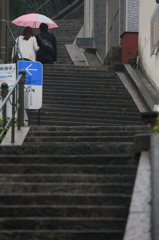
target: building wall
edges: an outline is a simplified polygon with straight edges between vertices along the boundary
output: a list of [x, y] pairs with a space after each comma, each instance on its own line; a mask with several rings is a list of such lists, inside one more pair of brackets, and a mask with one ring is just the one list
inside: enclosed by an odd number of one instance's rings
[[138, 32], [139, 28], [139, 0], [120, 0], [120, 35], [121, 35], [125, 32]]
[[122, 35], [126, 30], [126, 0], [120, 0], [120, 35]]
[[140, 4], [139, 7], [140, 11], [139, 18], [139, 50], [140, 62], [142, 66], [145, 70], [147, 74], [158, 87], [159, 87], [159, 70], [158, 72], [159, 66], [159, 51], [156, 55], [152, 55], [152, 57], [150, 57], [150, 20], [153, 13], [157, 5], [155, 1], [145, 0], [140, 0]]
[[128, 62], [128, 59], [133, 58], [135, 57], [138, 49], [138, 41], [139, 21], [139, 0], [120, 0], [120, 31], [122, 55], [122, 63], [125, 64]]
[[127, 31], [130, 32], [138, 32], [139, 28], [139, 0], [128, 0], [128, 27]]
[[119, 41], [119, 0], [107, 0], [108, 2], [108, 9], [107, 14], [108, 14], [107, 18], [108, 24], [107, 23], [108, 29], [108, 51], [111, 46], [119, 46], [120, 42]]
[[94, 0], [94, 25], [93, 34], [94, 42], [95, 46], [103, 61], [104, 61], [106, 53], [106, 0]]
[[[139, 0], [90, 0], [94, 2], [93, 9], [94, 7], [93, 14], [93, 34], [94, 44], [103, 62], [105, 59], [106, 55], [109, 50], [111, 46], [120, 46], [121, 43], [120, 38], [121, 35], [126, 32], [138, 32], [139, 26]], [[85, 0], [85, 4], [86, 2], [88, 0]], [[89, 14], [88, 11], [87, 14]]]

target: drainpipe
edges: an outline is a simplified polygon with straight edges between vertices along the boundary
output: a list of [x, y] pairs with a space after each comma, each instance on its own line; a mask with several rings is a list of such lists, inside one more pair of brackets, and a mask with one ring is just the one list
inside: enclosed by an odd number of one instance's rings
[[84, 0], [84, 38], [89, 38], [90, 26], [90, 0]]
[[93, 34], [93, 19], [94, 15], [93, 17], [94, 13], [94, 0], [84, 0], [84, 38], [92, 38]]
[[8, 32], [7, 34], [7, 24], [9, 20], [9, 0], [0, 0], [0, 59], [1, 59], [6, 63], [8, 59], [7, 58], [8, 54], [7, 53], [7, 38], [8, 40], [7, 36]]

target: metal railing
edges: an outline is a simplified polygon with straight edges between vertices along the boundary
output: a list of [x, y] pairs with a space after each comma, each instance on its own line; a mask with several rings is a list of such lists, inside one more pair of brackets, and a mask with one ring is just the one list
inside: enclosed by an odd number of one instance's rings
[[71, 12], [78, 7], [84, 4], [84, 1], [82, 0], [72, 0], [69, 5], [67, 5], [62, 9], [61, 10], [59, 9], [56, 14], [57, 15], [52, 16], [51, 19], [56, 20], [61, 19], [65, 19], [70, 13]]
[[[24, 83], [26, 71], [24, 70], [20, 70], [19, 74], [20, 74], [18, 78], [10, 91], [7, 90], [8, 86], [6, 83], [2, 83], [1, 87], [2, 91], [1, 94], [3, 99], [4, 99], [0, 108], [0, 112], [2, 112], [3, 120], [3, 129], [0, 135], [0, 139], [6, 132], [6, 131], [11, 124], [11, 143], [14, 143], [15, 141], [15, 116], [17, 113], [17, 126], [19, 131], [23, 125], [24, 127]], [[8, 118], [6, 113], [7, 105], [8, 101], [11, 105], [12, 109], [12, 114], [8, 121], [7, 122], [7, 118]]]
[[[16, 40], [12, 32], [10, 26], [9, 28], [9, 24], [5, 25], [7, 26], [7, 28], [9, 31], [13, 39], [15, 44], [13, 48], [14, 50], [14, 55], [15, 57], [17, 51], [18, 53], [19, 55], [20, 53], [20, 56], [23, 60], [23, 58], [22, 54], [19, 48], [18, 42], [16, 42]], [[13, 60], [13, 62], [14, 62], [14, 61]]]

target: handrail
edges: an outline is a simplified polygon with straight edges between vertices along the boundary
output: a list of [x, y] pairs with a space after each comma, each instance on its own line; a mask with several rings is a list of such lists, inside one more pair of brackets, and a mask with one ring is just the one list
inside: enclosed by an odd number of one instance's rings
[[[22, 59], [23, 59], [23, 57], [18, 45], [14, 36], [8, 24], [6, 24], [7, 27], [12, 36], [13, 39], [17, 49]], [[15, 47], [14, 50], [15, 51]], [[13, 53], [15, 54], [15, 52]]]
[[49, 2], [51, 0], [48, 0], [37, 9], [32, 13], [35, 13], [39, 11], [37, 10], [39, 10]]
[[67, 17], [70, 12], [71, 9], [71, 11], [75, 9], [73, 8], [77, 8], [76, 7], [84, 4], [83, 0], [82, 1], [80, 0], [72, 0], [72, 2], [59, 12], [55, 15], [51, 17], [51, 19], [56, 20], [61, 19], [65, 19], [65, 17]]
[[[24, 80], [26, 72], [26, 71], [22, 69], [19, 73], [21, 73], [20, 74], [17, 80], [10, 91], [9, 91], [4, 100], [0, 108], [0, 112], [3, 111], [3, 121], [6, 123], [6, 106], [8, 101], [10, 101], [10, 97], [12, 96], [12, 104], [11, 102], [12, 108], [12, 115], [10, 119], [7, 123], [7, 124], [4, 125], [3, 130], [0, 135], [0, 139], [3, 136], [10, 123], [12, 122], [12, 130], [11, 139], [11, 143], [14, 143], [15, 139], [15, 114], [18, 113], [17, 119], [18, 123], [18, 129], [19, 131], [21, 127], [24, 126]], [[7, 85], [6, 82], [5, 84]], [[3, 92], [3, 89], [2, 90]]]

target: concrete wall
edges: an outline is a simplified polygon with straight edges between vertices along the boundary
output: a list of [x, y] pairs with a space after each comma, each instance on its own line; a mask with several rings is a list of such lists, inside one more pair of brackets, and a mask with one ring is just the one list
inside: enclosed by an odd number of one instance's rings
[[138, 32], [139, 28], [139, 0], [120, 0], [120, 35], [121, 35], [125, 32]]
[[127, 4], [126, 0], [120, 0], [120, 35], [122, 35], [126, 30], [126, 4]]
[[107, 28], [108, 37], [107, 39], [108, 43], [108, 47], [107, 52], [111, 46], [119, 46], [120, 43], [119, 38], [119, 25], [120, 27], [119, 20], [119, 0], [108, 0], [108, 2], [107, 7], [108, 5], [107, 14], [107, 19], [108, 23], [107, 24], [108, 30]]
[[139, 24], [139, 1], [141, 0], [129, 0], [128, 3], [128, 27], [127, 31], [130, 32], [138, 32]]
[[145, 0], [140, 0], [139, 5], [140, 12], [139, 17], [139, 50], [140, 62], [147, 74], [157, 86], [158, 88], [159, 86], [159, 70], [158, 72], [159, 64], [159, 53], [155, 54], [157, 55], [152, 55], [152, 57], [150, 57], [150, 19], [156, 7], [157, 6], [158, 6], [155, 1]]
[[95, 47], [96, 47], [99, 54], [103, 61], [104, 61], [106, 54], [106, 0], [94, 0], [94, 24], [93, 35]]
[[94, 26], [93, 35], [95, 47], [96, 47], [99, 54], [103, 61], [104, 61], [105, 58], [107, 53], [111, 46], [119, 46], [120, 42], [119, 35], [119, 0], [94, 0]]

